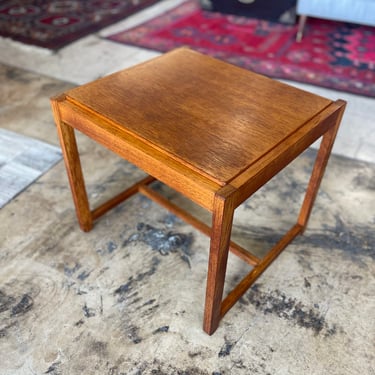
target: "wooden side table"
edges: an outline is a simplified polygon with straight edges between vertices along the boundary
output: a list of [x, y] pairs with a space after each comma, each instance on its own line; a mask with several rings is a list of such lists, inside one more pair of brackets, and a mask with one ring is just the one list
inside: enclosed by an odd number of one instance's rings
[[[138, 192], [149, 196], [211, 237], [203, 328], [209, 334], [214, 333], [224, 315], [281, 252], [294, 237], [302, 232], [306, 226], [334, 141], [345, 107], [344, 100], [333, 101], [298, 89], [182, 47], [146, 62], [68, 91], [51, 100], [79, 223], [84, 232], [92, 229], [93, 221], [124, 200]], [[260, 259], [230, 240], [234, 210], [321, 136], [321, 144], [297, 222], [269, 252], [264, 258]], [[149, 176], [101, 206], [91, 210], [88, 201], [74, 132], [75, 128], [145, 171]], [[155, 192], [150, 185], [156, 178], [212, 213], [212, 228], [207, 226]], [[253, 267], [251, 271], [223, 300], [223, 290], [229, 249]]]

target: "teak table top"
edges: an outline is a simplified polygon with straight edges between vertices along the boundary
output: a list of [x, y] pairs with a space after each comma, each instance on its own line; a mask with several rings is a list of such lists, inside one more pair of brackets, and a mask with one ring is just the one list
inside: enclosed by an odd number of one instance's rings
[[263, 158], [273, 149], [290, 138], [312, 118], [333, 103], [329, 100], [197, 53], [189, 49], [181, 48], [157, 58], [71, 90], [65, 93], [68, 101], [100, 118], [108, 120], [115, 126], [118, 132], [116, 136], [130, 134], [154, 149], [221, 186], [229, 183], [243, 172]]

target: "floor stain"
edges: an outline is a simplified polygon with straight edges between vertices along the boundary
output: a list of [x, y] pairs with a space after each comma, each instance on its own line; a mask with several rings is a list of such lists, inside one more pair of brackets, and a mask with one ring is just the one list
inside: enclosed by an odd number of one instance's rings
[[118, 296], [118, 302], [120, 303], [126, 300], [130, 299], [130, 297], [134, 297], [137, 295], [136, 288], [138, 283], [148, 278], [153, 275], [156, 271], [160, 261], [157, 257], [153, 257], [151, 261], [151, 268], [143, 273], [139, 273], [136, 277], [130, 276], [127, 282], [121, 285], [115, 289], [114, 294]]
[[0, 290], [0, 313], [5, 311], [9, 310], [14, 303], [15, 302], [15, 298], [13, 296], [9, 296]]
[[49, 366], [49, 367], [45, 373], [46, 374], [54, 375], [58, 375], [62, 374], [62, 373], [59, 368], [59, 365], [61, 365], [61, 363], [62, 362], [58, 361]]
[[100, 248], [96, 250], [98, 254], [103, 255], [112, 254], [118, 247], [117, 243], [111, 240], [112, 241], [107, 242], [104, 247]]
[[69, 277], [72, 277], [75, 272], [81, 268], [81, 264], [77, 263], [75, 263], [74, 266], [69, 266], [65, 264], [64, 267], [64, 274]]
[[88, 345], [88, 349], [89, 351], [98, 355], [101, 357], [107, 357], [108, 355], [108, 343], [102, 341], [94, 340]]
[[225, 337], [225, 342], [221, 348], [218, 354], [219, 359], [220, 358], [228, 356], [235, 345], [236, 343], [229, 340]]
[[21, 298], [20, 302], [13, 306], [11, 312], [11, 316], [14, 316], [24, 314], [28, 312], [32, 307], [34, 303], [33, 298], [28, 294], [24, 294]]
[[245, 297], [256, 309], [261, 311], [265, 314], [272, 314], [289, 321], [299, 326], [313, 331], [317, 335], [324, 332], [325, 336], [331, 336], [335, 334], [337, 330], [335, 325], [329, 326], [325, 319], [316, 306], [310, 307], [306, 306], [294, 298], [288, 297], [282, 292], [278, 290], [264, 292], [260, 290], [260, 284], [255, 284], [247, 293]]
[[84, 315], [86, 318], [90, 318], [95, 316], [96, 315], [94, 311], [94, 309], [90, 308], [85, 304], [82, 308]]
[[84, 271], [80, 273], [77, 277], [79, 280], [83, 281], [90, 276], [91, 272], [92, 271]]
[[0, 328], [0, 338], [6, 337], [8, 334], [8, 330], [15, 326], [17, 323], [18, 322], [14, 321], [9, 324], [5, 325], [4, 327]]
[[193, 241], [193, 234], [178, 233], [156, 228], [142, 222], [137, 224], [137, 232], [129, 236], [129, 238], [123, 242], [123, 246], [126, 246], [131, 243], [136, 242], [143, 242], [152, 248], [152, 250], [157, 251], [162, 255], [167, 255], [176, 252], [180, 252], [182, 259], [190, 265], [191, 246]]
[[362, 263], [360, 257], [363, 256], [375, 259], [375, 232], [373, 226], [357, 225], [349, 225], [347, 224], [337, 216], [336, 219], [336, 225], [332, 227], [327, 226], [323, 232], [306, 235], [301, 238], [301, 243], [306, 243], [316, 247], [336, 249], [341, 250], [344, 256], [351, 259], [353, 262]]
[[139, 335], [139, 328], [133, 325], [130, 325], [130, 326], [126, 328], [127, 337], [135, 344], [139, 344], [142, 340], [142, 339]]
[[6, 67], [5, 76], [5, 78], [10, 80], [15, 81], [22, 84], [29, 84], [34, 78], [17, 69], [15, 69], [12, 67]]
[[351, 184], [354, 189], [358, 188], [360, 186], [370, 191], [375, 191], [375, 171], [369, 168], [365, 170], [367, 171], [362, 171], [357, 174], [352, 180]]
[[160, 327], [154, 331], [153, 330], [153, 334], [162, 333], [167, 333], [169, 330], [169, 326], [163, 326], [161, 327]]

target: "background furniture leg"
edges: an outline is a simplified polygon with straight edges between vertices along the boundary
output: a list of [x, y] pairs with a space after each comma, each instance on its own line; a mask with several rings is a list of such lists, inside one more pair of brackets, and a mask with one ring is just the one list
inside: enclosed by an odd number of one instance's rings
[[306, 23], [307, 17], [306, 15], [300, 15], [299, 18], [298, 29], [296, 37], [296, 41], [299, 42], [302, 40], [304, 28]]

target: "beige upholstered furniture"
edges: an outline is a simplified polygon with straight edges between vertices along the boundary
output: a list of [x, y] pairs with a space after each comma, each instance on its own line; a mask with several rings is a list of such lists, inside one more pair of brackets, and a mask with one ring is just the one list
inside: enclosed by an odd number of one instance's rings
[[297, 36], [297, 40], [300, 41], [303, 36], [303, 32], [307, 17], [313, 17], [331, 20], [375, 26], [375, 0], [297, 0], [297, 15], [299, 15], [299, 24]]

